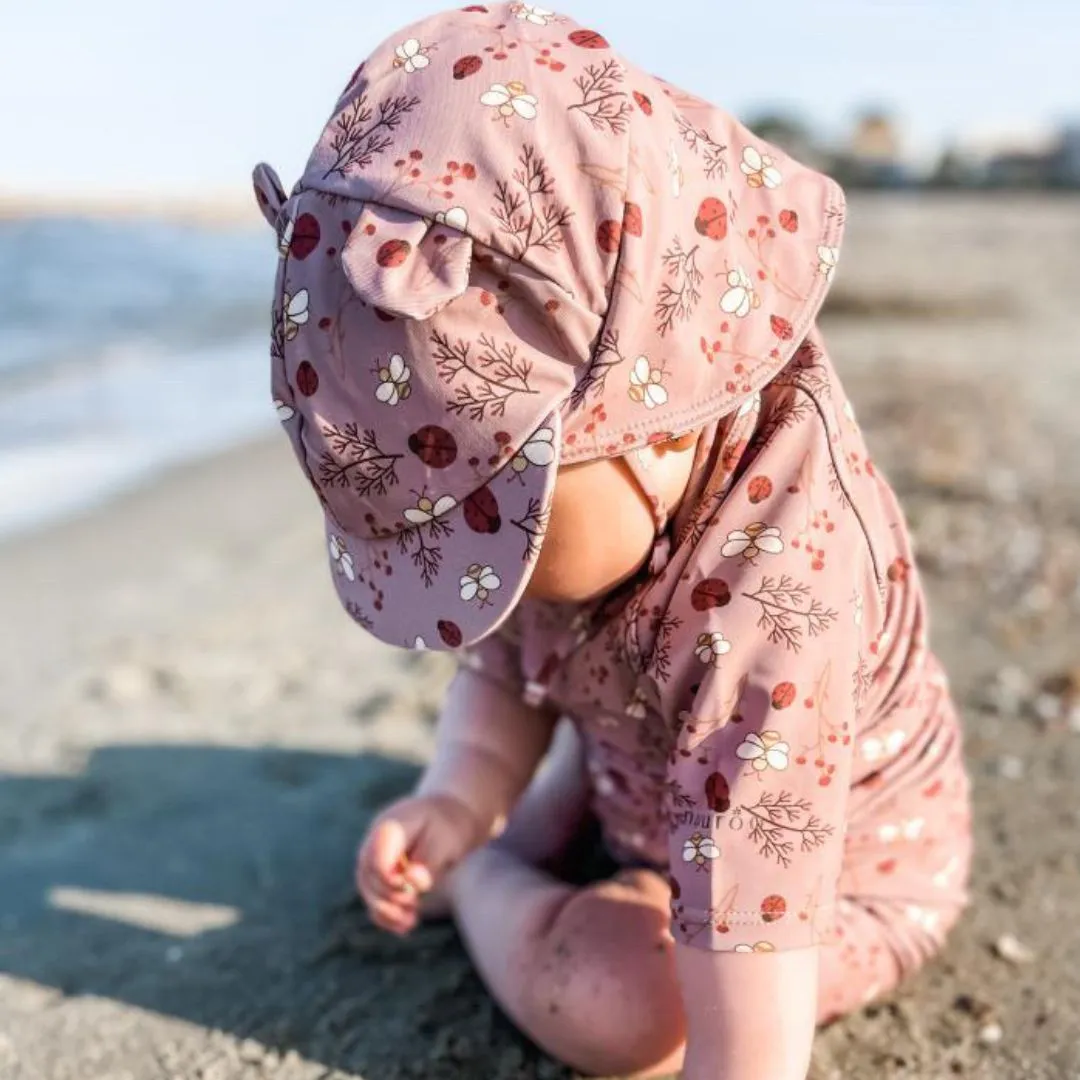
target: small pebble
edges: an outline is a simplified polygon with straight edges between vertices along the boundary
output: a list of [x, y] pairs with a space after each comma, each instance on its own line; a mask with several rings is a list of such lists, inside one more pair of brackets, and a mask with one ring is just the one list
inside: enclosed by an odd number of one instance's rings
[[997, 1023], [990, 1023], [981, 1028], [978, 1034], [978, 1039], [981, 1044], [986, 1045], [995, 1045], [1001, 1042], [1004, 1034], [1001, 1025]]
[[181, 960], [183, 956], [183, 951], [182, 946], [174, 945], [168, 947], [165, 951], [165, 960], [169, 963], [175, 963]]
[[1019, 757], [1015, 755], [1003, 755], [998, 761], [997, 766], [999, 775], [1004, 778], [1010, 780], [1019, 780], [1024, 776], [1025, 768], [1023, 760]]
[[1035, 952], [1022, 943], [1014, 935], [1006, 934], [999, 937], [995, 943], [995, 951], [1000, 958], [1010, 963], [1017, 964], [1026, 964], [1035, 960]]
[[1070, 731], [1075, 734], [1080, 734], [1080, 704], [1072, 706], [1068, 712], [1067, 721], [1067, 725]]
[[1063, 704], [1061, 699], [1056, 695], [1046, 692], [1042, 692], [1036, 696], [1032, 704], [1032, 708], [1037, 718], [1045, 723], [1052, 723], [1057, 721], [1062, 717]]

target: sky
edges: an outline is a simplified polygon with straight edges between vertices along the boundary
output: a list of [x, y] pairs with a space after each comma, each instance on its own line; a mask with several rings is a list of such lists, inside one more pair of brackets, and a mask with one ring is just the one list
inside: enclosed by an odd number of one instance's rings
[[[268, 159], [291, 187], [347, 76], [372, 47], [408, 23], [447, 6], [446, 0], [205, 0], [0, 0], [0, 192], [88, 198], [124, 193], [164, 197], [226, 197], [246, 191], [252, 164]], [[792, 107], [827, 137], [842, 134], [863, 105], [895, 110], [912, 150], [925, 155], [953, 134], [1022, 133], [1080, 117], [1080, 79], [1075, 51], [1080, 37], [1080, 5], [1074, 0], [718, 0], [573, 0], [565, 7], [550, 6], [604, 32], [618, 50], [639, 65], [746, 118], [764, 106]]]

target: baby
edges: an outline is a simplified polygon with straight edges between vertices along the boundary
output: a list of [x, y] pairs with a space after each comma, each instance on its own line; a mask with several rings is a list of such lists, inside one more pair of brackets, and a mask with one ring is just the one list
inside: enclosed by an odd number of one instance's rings
[[[343, 605], [358, 624], [394, 646], [453, 650], [462, 662], [442, 708], [434, 757], [413, 794], [382, 811], [359, 849], [356, 882], [376, 924], [407, 935], [422, 914], [448, 908], [488, 989], [527, 1034], [553, 1055], [585, 1073], [763, 1080], [804, 1077], [815, 1027], [889, 990], [936, 952], [966, 903], [970, 817], [958, 722], [942, 670], [928, 647], [924, 597], [896, 498], [872, 462], [814, 322], [836, 267], [845, 207], [837, 185], [760, 140], [727, 113], [629, 64], [600, 33], [529, 3], [484, 3], [423, 20], [377, 49], [354, 73], [291, 196], [266, 165], [255, 170], [256, 193], [280, 245], [271, 348], [275, 404], [325, 514], [332, 571]], [[607, 870], [567, 880], [589, 825], [601, 835]]]

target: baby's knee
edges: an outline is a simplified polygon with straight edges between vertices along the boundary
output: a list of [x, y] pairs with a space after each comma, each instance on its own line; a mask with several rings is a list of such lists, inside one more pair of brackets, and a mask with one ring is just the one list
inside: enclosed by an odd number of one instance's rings
[[671, 1060], [684, 1043], [685, 1029], [666, 912], [637, 891], [616, 881], [575, 892], [563, 905], [547, 929], [524, 987], [527, 1027], [548, 1051], [582, 1072], [605, 1075], [627, 1075], [644, 1072]]

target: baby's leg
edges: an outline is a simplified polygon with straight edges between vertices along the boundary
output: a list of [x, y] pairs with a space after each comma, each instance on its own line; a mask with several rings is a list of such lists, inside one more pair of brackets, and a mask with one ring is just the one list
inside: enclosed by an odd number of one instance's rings
[[578, 1070], [596, 1075], [665, 1075], [681, 1067], [684, 1024], [669, 932], [668, 887], [655, 872], [644, 870], [627, 870], [608, 881], [584, 888], [568, 887], [496, 842], [470, 856], [452, 875], [451, 891], [456, 919], [470, 953], [489, 990], [520, 1028], [549, 1053]]

